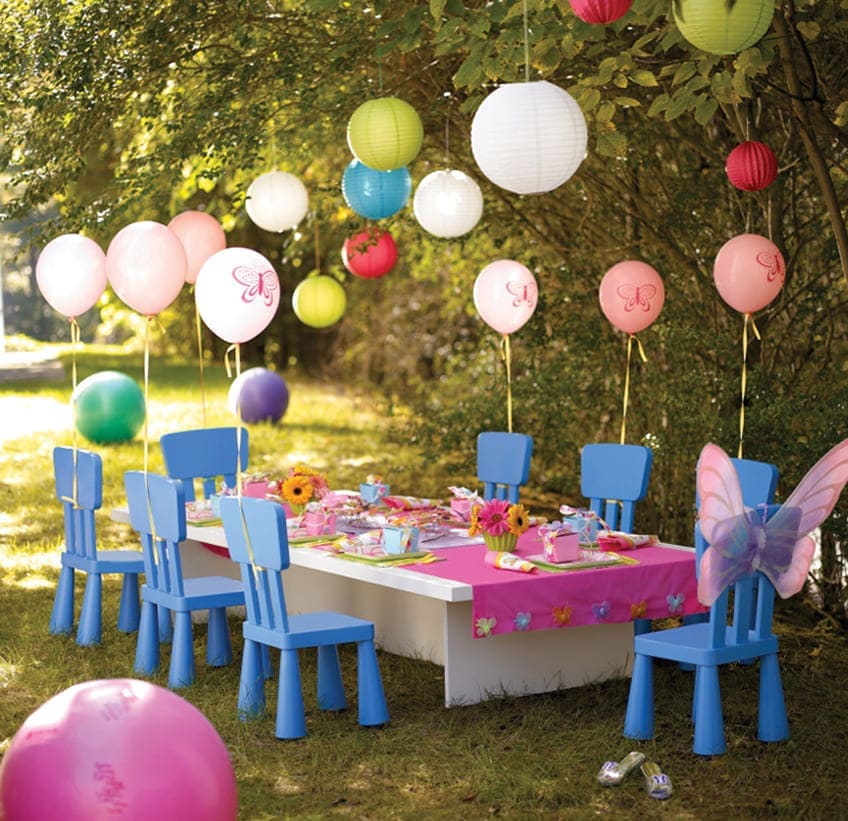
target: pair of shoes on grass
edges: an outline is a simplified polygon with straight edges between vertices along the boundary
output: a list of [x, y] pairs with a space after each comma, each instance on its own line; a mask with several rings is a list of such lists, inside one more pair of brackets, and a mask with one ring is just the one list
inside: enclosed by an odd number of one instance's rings
[[672, 793], [672, 785], [668, 776], [660, 770], [659, 766], [653, 762], [647, 762], [643, 753], [632, 751], [619, 762], [613, 761], [608, 761], [603, 764], [597, 776], [597, 780], [604, 785], [617, 785], [622, 783], [625, 779], [636, 767], [640, 767], [644, 778], [646, 791], [652, 798], [664, 800], [670, 797]]

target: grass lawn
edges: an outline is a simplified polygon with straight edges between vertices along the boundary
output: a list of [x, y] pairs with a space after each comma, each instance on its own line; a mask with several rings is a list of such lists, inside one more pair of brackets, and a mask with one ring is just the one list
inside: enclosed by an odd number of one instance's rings
[[[826, 624], [812, 622], [801, 601], [779, 604], [776, 622], [792, 738], [768, 746], [756, 740], [758, 669], [737, 664], [723, 671], [722, 684], [728, 752], [712, 759], [694, 756], [689, 718], [692, 676], [672, 665], [656, 666], [657, 738], [637, 744], [621, 736], [629, 681], [616, 680], [538, 696], [499, 699], [468, 707], [444, 709], [441, 669], [429, 663], [383, 653], [379, 654], [392, 722], [380, 730], [358, 728], [355, 705], [355, 656], [345, 649], [341, 659], [352, 707], [338, 715], [315, 710], [315, 654], [303, 653], [302, 667], [309, 736], [285, 743], [273, 736], [273, 717], [242, 724], [236, 713], [241, 638], [237, 619], [231, 621], [236, 662], [225, 668], [207, 668], [203, 662], [204, 626], [195, 626], [198, 683], [179, 692], [211, 719], [229, 749], [238, 780], [241, 819], [353, 817], [362, 818], [479, 818], [497, 815], [510, 818], [661, 817], [685, 818], [846, 817], [844, 760], [848, 715], [848, 644], [843, 634]], [[93, 679], [131, 677], [136, 638], [116, 632], [119, 580], [109, 576], [104, 583], [104, 637], [101, 647], [79, 648], [71, 637], [49, 637], [47, 629], [56, 581], [62, 530], [60, 507], [53, 494], [52, 447], [73, 443], [67, 383], [6, 383], [0, 389], [0, 751], [4, 753], [23, 720], [48, 698], [75, 683]], [[332, 486], [351, 487], [370, 472], [383, 474], [396, 492], [445, 497], [448, 484], [474, 485], [473, 464], [465, 477], [440, 472], [439, 461], [408, 446], [375, 402], [340, 387], [291, 378], [289, 408], [281, 424], [250, 427], [250, 471], [283, 470], [301, 461], [326, 472]], [[169, 430], [203, 425], [195, 365], [155, 361], [151, 363], [147, 450], [150, 470], [162, 471], [157, 438]], [[97, 446], [104, 459], [104, 510], [97, 523], [103, 546], [121, 546], [133, 537], [127, 527], [109, 522], [107, 510], [124, 502], [122, 473], [143, 466], [145, 447], [141, 432], [132, 443]], [[665, 803], [648, 798], [638, 773], [620, 787], [603, 788], [594, 779], [604, 759], [620, 760], [630, 749], [640, 749], [672, 778], [675, 794]], [[142, 380], [141, 356], [93, 349], [78, 356], [79, 378], [112, 367]], [[206, 370], [206, 424], [234, 424], [226, 403], [228, 380], [221, 366]], [[275, 705], [276, 685], [272, 679], [267, 689], [268, 705]], [[154, 681], [166, 687], [166, 663]], [[78, 573], [78, 603], [84, 581]]]

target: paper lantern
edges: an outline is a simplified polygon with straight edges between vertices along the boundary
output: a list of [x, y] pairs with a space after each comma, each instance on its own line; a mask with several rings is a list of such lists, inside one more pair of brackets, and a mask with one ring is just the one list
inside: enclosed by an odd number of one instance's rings
[[417, 187], [413, 201], [413, 209], [415, 217], [424, 230], [437, 237], [446, 238], [459, 237], [471, 231], [481, 218], [483, 207], [483, 199], [479, 186], [471, 177], [458, 170], [439, 170], [431, 173], [424, 177]]
[[356, 275], [366, 279], [378, 278], [386, 274], [393, 268], [398, 256], [397, 246], [389, 232], [376, 230], [360, 232], [345, 241], [342, 251], [342, 260], [347, 270]]
[[721, 55], [734, 54], [752, 46], [761, 39], [771, 24], [774, 11], [774, 0], [736, 0], [732, 5], [726, 0], [680, 0], [674, 4], [674, 20], [681, 34], [689, 43], [705, 52]]
[[396, 97], [386, 97], [367, 101], [358, 107], [350, 118], [347, 128], [347, 137], [349, 148], [356, 158], [366, 166], [379, 171], [390, 171], [407, 165], [417, 156], [423, 141], [423, 127], [419, 115], [411, 105]]
[[578, 104], [566, 91], [547, 81], [504, 84], [485, 99], [474, 116], [471, 131], [471, 146], [475, 161], [487, 178], [500, 187], [518, 194], [544, 193], [557, 188], [575, 173], [586, 153], [587, 133], [585, 118]]
[[569, 0], [572, 9], [577, 17], [591, 24], [605, 24], [619, 19], [630, 10], [633, 0]]
[[308, 209], [308, 193], [302, 182], [291, 173], [279, 171], [273, 171], [261, 175], [248, 187], [246, 198], [245, 207], [249, 217], [257, 226], [267, 231], [280, 232], [293, 228], [304, 218]]
[[368, 219], [381, 219], [394, 215], [406, 205], [412, 190], [412, 183], [409, 171], [404, 167], [388, 171], [378, 171], [365, 165], [357, 160], [353, 160], [344, 171], [342, 182], [342, 193], [349, 207], [358, 214]]
[[777, 161], [774, 153], [771, 148], [763, 143], [755, 141], [746, 141], [734, 148], [727, 157], [726, 172], [731, 183], [738, 188], [745, 191], [758, 191], [766, 188], [773, 182], [777, 175]]
[[292, 302], [294, 313], [304, 324], [316, 328], [325, 328], [337, 322], [344, 314], [346, 307], [346, 297], [344, 289], [336, 279], [325, 275], [317, 275], [305, 279], [296, 287], [292, 297]]

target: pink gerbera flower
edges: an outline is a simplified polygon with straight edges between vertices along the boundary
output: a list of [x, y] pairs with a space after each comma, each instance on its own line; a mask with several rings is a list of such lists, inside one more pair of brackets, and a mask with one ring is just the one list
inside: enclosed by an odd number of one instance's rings
[[485, 503], [479, 512], [479, 525], [482, 531], [490, 534], [494, 536], [499, 536], [505, 534], [509, 529], [509, 502], [505, 500], [491, 499]]

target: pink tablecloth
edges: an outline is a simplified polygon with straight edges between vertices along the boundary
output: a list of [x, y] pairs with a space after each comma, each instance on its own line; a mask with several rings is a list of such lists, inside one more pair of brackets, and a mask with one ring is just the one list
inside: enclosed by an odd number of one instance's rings
[[[639, 561], [637, 565], [622, 565], [552, 573], [538, 569], [529, 574], [493, 568], [483, 561], [487, 548], [482, 544], [448, 549], [438, 554], [445, 560], [427, 565], [410, 565], [406, 569], [472, 585], [472, 633], [476, 639], [504, 633], [610, 622], [626, 622], [641, 618], [660, 618], [706, 611], [697, 601], [694, 554], [669, 547], [645, 547], [623, 553]], [[520, 537], [515, 553], [525, 556], [542, 552], [535, 528]]]

